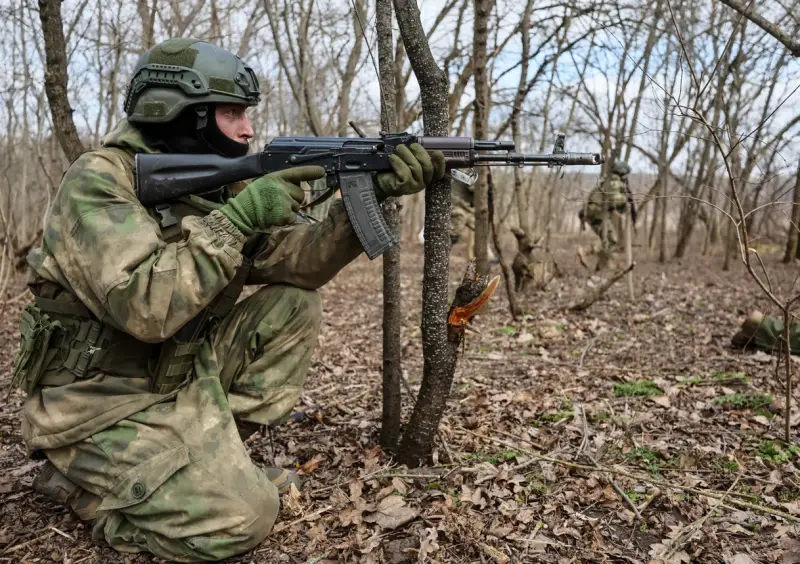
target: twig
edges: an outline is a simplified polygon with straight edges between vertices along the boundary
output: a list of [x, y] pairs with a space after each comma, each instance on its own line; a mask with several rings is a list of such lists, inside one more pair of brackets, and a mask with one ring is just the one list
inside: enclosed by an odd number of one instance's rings
[[47, 533], [30, 540], [5, 549], [2, 554], [9, 554], [26, 547], [41, 540], [44, 540], [52, 536], [55, 532], [51, 531]]
[[49, 526], [48, 528], [54, 532], [74, 542], [76, 542], [76, 540], [73, 536], [66, 533], [60, 530], [54, 526]]
[[291, 522], [287, 524], [285, 523], [278, 523], [273, 531], [277, 532], [305, 521], [311, 520], [328, 511], [332, 510], [334, 506], [330, 505], [318, 510], [310, 514], [306, 515]]
[[726, 493], [698, 520], [683, 527], [673, 541], [661, 552], [660, 556], [664, 557], [668, 560], [672, 558], [679, 549], [688, 542], [695, 533], [700, 530], [705, 522], [722, 504], [727, 496], [735, 487], [739, 482], [741, 475], [740, 473], [731, 485]]
[[[644, 519], [636, 505], [632, 501], [628, 496], [610, 477], [606, 477], [607, 480], [618, 495], [631, 509], [634, 513], [636, 517], [639, 521], [644, 521]], [[595, 461], [595, 464], [599, 467]]]
[[606, 293], [610, 287], [634, 268], [637, 263], [633, 262], [626, 267], [615, 272], [594, 291], [585, 295], [577, 302], [572, 304], [568, 307], [569, 311], [582, 311], [589, 308], [592, 305]]
[[586, 356], [593, 346], [596, 341], [599, 337], [599, 335], [594, 337], [590, 340], [588, 344], [582, 352], [579, 361], [579, 368], [583, 368], [584, 361]]
[[638, 507], [639, 513], [643, 513], [661, 493], [661, 491], [659, 488], [655, 487], [651, 496], [644, 502]]

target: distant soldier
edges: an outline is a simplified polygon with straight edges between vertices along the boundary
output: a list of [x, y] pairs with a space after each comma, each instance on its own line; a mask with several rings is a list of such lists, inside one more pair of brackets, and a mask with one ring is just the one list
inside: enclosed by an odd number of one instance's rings
[[623, 232], [623, 219], [627, 202], [631, 204], [631, 217], [634, 224], [636, 219], [636, 212], [628, 183], [628, 175], [632, 169], [625, 161], [617, 160], [613, 163], [610, 180], [601, 179], [598, 185], [590, 194], [584, 206], [579, 213], [582, 230], [586, 222], [600, 239], [600, 252], [609, 255], [619, 250], [617, 245]]
[[[771, 352], [780, 348], [783, 344], [781, 343], [784, 332], [784, 320], [773, 316], [766, 316], [759, 311], [753, 311], [741, 326], [740, 330], [732, 339], [731, 345], [737, 348], [751, 348]], [[794, 321], [789, 328], [789, 341], [792, 354], [800, 354], [800, 323]]]
[[474, 236], [475, 223], [474, 214], [474, 187], [454, 179], [451, 184], [451, 199], [452, 205], [451, 210], [450, 233], [451, 245], [455, 245], [463, 237], [467, 237], [468, 256], [473, 256]]

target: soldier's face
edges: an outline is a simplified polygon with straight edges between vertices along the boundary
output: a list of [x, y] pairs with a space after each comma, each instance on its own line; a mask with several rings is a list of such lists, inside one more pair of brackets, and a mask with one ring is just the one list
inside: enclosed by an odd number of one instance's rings
[[246, 113], [247, 106], [239, 104], [217, 104], [216, 109], [216, 121], [220, 131], [233, 140], [242, 143], [246, 143], [254, 136], [254, 132]]

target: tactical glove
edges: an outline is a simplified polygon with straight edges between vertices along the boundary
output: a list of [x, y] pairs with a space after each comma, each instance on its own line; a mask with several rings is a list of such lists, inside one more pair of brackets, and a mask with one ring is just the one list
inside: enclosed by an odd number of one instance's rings
[[397, 197], [416, 193], [442, 178], [445, 173], [445, 162], [444, 155], [439, 151], [428, 152], [419, 144], [413, 144], [408, 147], [404, 145], [399, 145], [393, 154], [389, 155], [389, 162], [393, 171], [376, 174], [376, 194], [379, 201], [383, 201], [388, 197]]
[[295, 223], [296, 215], [304, 201], [305, 195], [299, 184], [302, 180], [309, 182], [325, 176], [325, 170], [319, 166], [300, 166], [265, 175], [253, 181], [241, 192], [218, 209], [246, 236], [252, 235], [255, 231], [264, 230], [274, 226], [283, 226]]

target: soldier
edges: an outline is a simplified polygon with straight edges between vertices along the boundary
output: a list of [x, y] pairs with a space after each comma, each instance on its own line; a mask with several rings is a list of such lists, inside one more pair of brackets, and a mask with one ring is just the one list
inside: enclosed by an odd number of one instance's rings
[[600, 246], [598, 250], [600, 254], [608, 256], [619, 250], [617, 246], [619, 239], [623, 232], [623, 220], [626, 203], [630, 203], [632, 220], [635, 225], [636, 214], [631, 193], [628, 184], [628, 175], [632, 169], [625, 161], [617, 160], [612, 165], [611, 174], [606, 192], [606, 183], [602, 178], [599, 184], [590, 194], [584, 206], [579, 213], [582, 230], [586, 222], [600, 239]]
[[[765, 316], [761, 311], [753, 311], [743, 323], [739, 331], [732, 339], [732, 346], [739, 348], [751, 348], [763, 350], [767, 352], [777, 351], [781, 347], [784, 334], [784, 320], [773, 316]], [[791, 354], [800, 354], [800, 323], [794, 322], [789, 326], [789, 339]]]
[[[261, 425], [276, 425], [286, 419], [300, 395], [319, 330], [322, 303], [316, 291], [362, 251], [339, 200], [319, 224], [295, 224], [305, 194], [297, 184], [324, 176], [321, 167], [304, 166], [264, 176], [244, 186], [231, 186], [146, 209], [135, 198], [133, 171], [135, 153], [178, 152], [238, 156], [246, 154], [253, 131], [244, 110], [260, 101], [256, 75], [239, 57], [206, 42], [174, 38], [150, 49], [139, 59], [125, 99], [126, 118], [103, 139], [100, 147], [84, 153], [68, 168], [52, 206], [42, 244], [28, 255], [30, 288], [36, 299], [20, 318], [21, 348], [14, 365], [14, 383], [27, 392], [21, 430], [30, 456], [49, 459], [34, 484], [36, 490], [68, 504], [83, 519], [93, 521], [92, 534], [122, 552], [149, 552], [165, 559], [181, 561], [219, 560], [250, 550], [265, 538], [279, 514], [279, 495], [295, 478], [284, 470], [259, 468], [251, 461], [241, 440]], [[444, 155], [414, 145], [390, 157], [394, 172], [376, 176], [377, 198], [415, 193], [444, 175]], [[267, 285], [237, 304], [237, 297], [245, 284]]]

